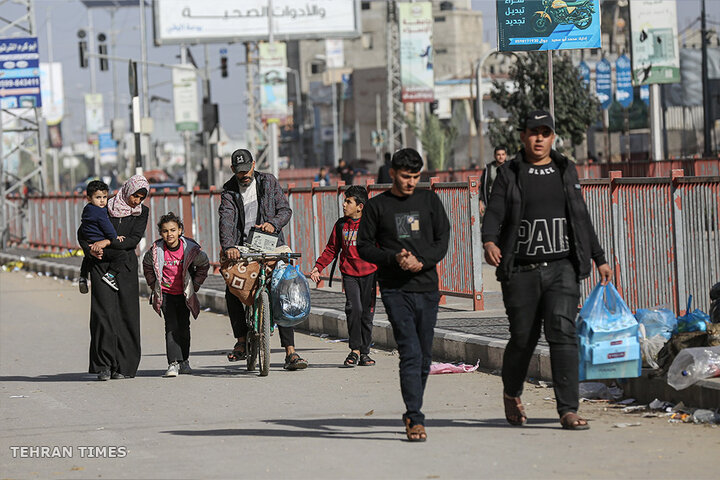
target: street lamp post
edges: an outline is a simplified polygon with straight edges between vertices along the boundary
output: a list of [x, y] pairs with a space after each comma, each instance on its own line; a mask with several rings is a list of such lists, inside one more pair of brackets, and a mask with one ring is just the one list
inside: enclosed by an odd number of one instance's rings
[[[295, 90], [296, 96], [296, 103], [298, 111], [298, 124], [297, 126], [299, 138], [300, 153], [301, 161], [304, 159], [304, 114], [302, 102], [302, 93], [300, 89], [300, 78], [299, 71], [292, 68], [286, 67], [286, 73], [292, 73], [294, 77]], [[302, 162], [304, 166], [304, 162]]]
[[482, 67], [485, 61], [492, 55], [499, 52], [494, 48], [484, 54], [475, 64], [475, 72], [477, 89], [476, 102], [477, 103], [478, 119], [479, 152], [480, 161], [484, 167], [485, 163], [483, 125], [484, 119], [483, 104], [482, 81]]

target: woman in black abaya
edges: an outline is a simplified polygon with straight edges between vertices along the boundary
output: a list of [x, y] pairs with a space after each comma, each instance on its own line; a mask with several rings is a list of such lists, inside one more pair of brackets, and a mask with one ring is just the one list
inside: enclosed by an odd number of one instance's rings
[[[126, 182], [119, 193], [108, 201], [108, 215], [119, 236], [125, 236], [124, 240], [103, 240], [90, 245], [81, 238], [80, 242], [83, 248], [90, 248], [94, 258], [90, 269], [91, 291], [89, 373], [97, 373], [99, 380], [130, 378], [135, 376], [139, 365], [141, 352], [140, 335], [140, 316], [138, 270], [138, 261], [134, 250], [144, 235], [148, 218], [148, 208], [142, 204], [149, 192], [149, 182], [141, 175], [135, 175]], [[128, 254], [124, 267], [115, 275], [118, 292], [102, 278], [108, 270], [109, 263], [103, 260], [103, 252], [106, 248], [127, 250]]]

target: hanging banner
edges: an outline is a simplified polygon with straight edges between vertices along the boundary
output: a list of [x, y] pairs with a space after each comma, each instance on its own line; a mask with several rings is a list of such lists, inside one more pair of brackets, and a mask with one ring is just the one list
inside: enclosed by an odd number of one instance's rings
[[611, 65], [609, 61], [605, 59], [601, 59], [596, 65], [596, 94], [600, 102], [603, 109], [608, 109], [612, 102], [612, 92], [611, 69]]
[[675, 83], [680, 82], [680, 66], [678, 42], [676, 0], [630, 0], [631, 45], [632, 67], [633, 81], [635, 85], [642, 85], [658, 83]]
[[342, 68], [344, 65], [344, 44], [342, 39], [326, 39], [325, 42], [326, 68]]
[[401, 94], [402, 101], [406, 103], [415, 102], [434, 102], [434, 80], [432, 34], [433, 19], [431, 2], [397, 3], [400, 46], [400, 64], [402, 93]]
[[498, 51], [520, 51], [601, 48], [600, 11], [599, 0], [572, 1], [552, 0], [497, 0], [497, 15]]
[[110, 129], [104, 128], [98, 133], [98, 139], [100, 158], [100, 163], [102, 164], [117, 163], [117, 142], [112, 138]]
[[580, 73], [580, 77], [582, 80], [585, 86], [589, 87], [590, 83], [590, 69], [586, 62], [582, 61], [581, 61], [578, 67], [578, 69]]
[[54, 62], [52, 63], [40, 63], [40, 77], [42, 108], [42, 115], [45, 119], [48, 126], [59, 124], [63, 120], [64, 100], [62, 66], [61, 62]]
[[186, 64], [181, 68], [173, 68], [172, 72], [174, 117], [175, 125], [177, 131], [199, 131], [199, 110], [198, 106], [199, 102], [197, 78], [196, 72], [187, 68], [190, 64]]
[[102, 94], [97, 93], [95, 94], [84, 94], [85, 104], [86, 131], [90, 141], [95, 141], [98, 133], [104, 125], [104, 117], [103, 98]]
[[621, 55], [616, 62], [616, 90], [615, 99], [625, 108], [629, 108], [633, 102], [633, 97], [632, 72], [630, 59], [625, 55]]
[[259, 70], [261, 86], [261, 102], [262, 120], [265, 122], [285, 124], [287, 120], [288, 103], [287, 88], [287, 75], [286, 71], [287, 65], [286, 46], [285, 42], [259, 43]]
[[42, 107], [40, 82], [38, 40], [36, 36], [27, 38], [8, 38], [0, 39], [0, 107], [4, 109], [32, 107]]
[[650, 101], [649, 98], [650, 98], [649, 87], [648, 85], [642, 85], [640, 88], [640, 98], [645, 104], [649, 106]]

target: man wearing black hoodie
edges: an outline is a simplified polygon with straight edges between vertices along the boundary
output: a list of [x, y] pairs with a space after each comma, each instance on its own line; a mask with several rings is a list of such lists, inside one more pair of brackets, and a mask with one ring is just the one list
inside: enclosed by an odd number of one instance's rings
[[592, 224], [582, 193], [575, 166], [566, 157], [551, 149], [556, 135], [553, 117], [546, 111], [535, 111], [530, 113], [522, 128], [521, 137], [524, 147], [515, 158], [498, 170], [482, 225], [482, 235], [486, 261], [497, 268], [496, 275], [502, 286], [503, 298], [510, 325], [511, 336], [504, 353], [502, 372], [506, 420], [513, 425], [523, 425], [527, 418], [520, 398], [529, 363], [543, 327], [550, 349], [552, 377], [558, 412], [564, 429], [581, 430], [590, 428], [587, 421], [576, 414], [579, 405], [578, 378], [578, 351], [575, 320], [580, 297], [579, 281], [591, 275], [591, 258], [597, 266], [602, 284], [607, 284], [612, 275]]
[[370, 199], [365, 206], [358, 232], [357, 246], [360, 257], [378, 267], [378, 278], [383, 302], [392, 327], [400, 358], [400, 385], [407, 412], [403, 416], [407, 438], [411, 441], [423, 441], [428, 437], [424, 428], [424, 416], [421, 411], [424, 391], [431, 364], [432, 345], [438, 309], [439, 298], [437, 265], [444, 257], [448, 249], [450, 226], [445, 210], [437, 194], [429, 190], [416, 189], [423, 161], [418, 152], [410, 148], [405, 148], [393, 153], [389, 173], [393, 181], [391, 189]]
[[[223, 253], [231, 260], [240, 260], [240, 253], [236, 246], [244, 244], [253, 226], [265, 232], [279, 234], [278, 245], [285, 245], [282, 229], [290, 220], [292, 211], [279, 183], [273, 175], [255, 171], [255, 163], [252, 155], [247, 149], [238, 149], [231, 155], [231, 166], [234, 176], [224, 184], [219, 209], [219, 236]], [[238, 361], [246, 358], [245, 336], [248, 328], [246, 322], [244, 305], [226, 288], [226, 303], [234, 335], [237, 340], [232, 352], [228, 356], [228, 361]], [[285, 369], [296, 370], [307, 368], [308, 362], [296, 353], [294, 346], [294, 328], [279, 327], [281, 345], [286, 349]]]

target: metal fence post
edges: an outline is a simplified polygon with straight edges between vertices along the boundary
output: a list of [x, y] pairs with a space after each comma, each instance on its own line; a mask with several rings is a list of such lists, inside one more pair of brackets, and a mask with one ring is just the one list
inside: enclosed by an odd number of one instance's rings
[[321, 250], [319, 234], [318, 209], [317, 199], [316, 194], [316, 188], [320, 186], [318, 182], [313, 182], [311, 190], [311, 200], [313, 220], [313, 250], [314, 248], [313, 257], [318, 258]]
[[615, 253], [614, 258], [609, 260], [613, 262], [614, 278], [614, 283], [617, 289], [622, 292], [623, 284], [621, 276], [622, 269], [625, 264], [625, 251], [621, 248], [620, 235], [623, 230], [620, 215], [620, 209], [617, 179], [622, 177], [622, 171], [609, 171], [610, 185], [611, 219], [613, 248]]
[[674, 232], [674, 264], [677, 281], [675, 293], [675, 304], [682, 315], [686, 313], [681, 302], [681, 295], [687, 295], [688, 291], [684, 265], [685, 265], [685, 249], [683, 211], [683, 190], [679, 188], [677, 179], [684, 176], [684, 171], [681, 169], [673, 169], [671, 173], [671, 178], [672, 182], [671, 187], [672, 202], [671, 212], [672, 224]]
[[468, 181], [470, 219], [469, 217], [470, 224], [472, 257], [473, 305], [473, 310], [484, 310], [484, 290], [482, 273], [483, 267], [483, 255], [479, 201], [479, 177], [475, 176], [469, 176]]

